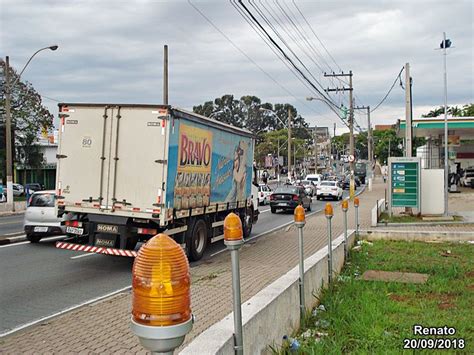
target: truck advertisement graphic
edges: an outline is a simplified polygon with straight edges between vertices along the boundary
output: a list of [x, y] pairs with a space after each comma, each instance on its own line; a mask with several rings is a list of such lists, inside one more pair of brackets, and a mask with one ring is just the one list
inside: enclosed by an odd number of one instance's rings
[[175, 121], [174, 132], [170, 134], [169, 156], [170, 160], [168, 172], [167, 203], [178, 210], [192, 208], [209, 206], [209, 204], [243, 201], [250, 197], [251, 193], [252, 159], [253, 143], [250, 138], [239, 136], [192, 122]]
[[179, 210], [184, 209], [208, 206], [210, 202], [211, 167], [212, 155], [212, 132], [183, 124], [180, 127], [178, 139], [178, 160], [174, 191], [174, 207]]

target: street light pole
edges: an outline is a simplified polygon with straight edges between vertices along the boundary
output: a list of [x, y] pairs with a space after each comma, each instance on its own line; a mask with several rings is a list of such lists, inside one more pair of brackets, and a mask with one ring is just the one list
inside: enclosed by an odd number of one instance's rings
[[446, 39], [446, 32], [443, 32], [443, 37], [442, 48], [444, 48], [444, 109], [444, 142], [445, 140], [444, 153], [445, 157], [444, 162], [444, 176], [445, 180], [444, 193], [444, 215], [448, 217], [448, 202], [449, 180], [448, 182], [449, 175], [448, 152], [448, 131], [447, 108], [447, 66], [446, 61], [448, 42], [450, 47], [450, 41]]
[[7, 202], [11, 207], [11, 211], [15, 211], [13, 192], [13, 169], [12, 146], [12, 132], [11, 128], [12, 124], [11, 111], [11, 92], [32, 59], [41, 51], [48, 49], [54, 51], [58, 48], [57, 44], [52, 46], [45, 47], [38, 50], [31, 56], [14, 82], [10, 86], [10, 75], [9, 56], [6, 56], [5, 65], [5, 110], [6, 116], [5, 120], [6, 134], [6, 153], [7, 195]]
[[288, 181], [291, 181], [291, 111], [289, 107], [288, 109], [288, 170], [287, 174], [288, 178]]
[[9, 56], [6, 56], [5, 67], [5, 99], [6, 121], [6, 162], [7, 196], [7, 200], [8, 204], [11, 204], [11, 209], [14, 213], [15, 210], [13, 196], [13, 185], [12, 152], [12, 138], [11, 123], [10, 100], [9, 67]]

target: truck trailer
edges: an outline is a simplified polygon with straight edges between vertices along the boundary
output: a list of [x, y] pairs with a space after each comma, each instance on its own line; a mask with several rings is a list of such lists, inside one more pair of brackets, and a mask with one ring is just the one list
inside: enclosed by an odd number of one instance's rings
[[254, 138], [251, 132], [181, 109], [165, 105], [59, 103], [60, 127], [59, 131], [56, 200], [57, 214], [65, 217], [67, 239], [56, 243], [56, 247], [64, 249], [134, 257], [141, 245], [158, 233], [166, 233], [184, 247], [190, 260], [200, 260], [209, 243], [223, 239], [223, 219], [231, 212], [238, 214], [242, 222], [244, 238], [249, 236], [253, 225], [258, 219], [257, 187], [253, 177]]

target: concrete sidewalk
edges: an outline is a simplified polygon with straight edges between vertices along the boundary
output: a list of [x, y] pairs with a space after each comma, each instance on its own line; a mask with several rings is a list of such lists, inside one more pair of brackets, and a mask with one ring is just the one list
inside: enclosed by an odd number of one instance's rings
[[[108, 353], [146, 353], [135, 336], [129, 329], [131, 304], [130, 291], [97, 303], [89, 305], [0, 339], [0, 347], [4, 353]], [[242, 301], [244, 302], [292, 268], [298, 263], [298, 242], [297, 233], [294, 226], [247, 242], [241, 251], [241, 275]], [[192, 307], [196, 320], [193, 330], [186, 338], [186, 344], [210, 326], [228, 315], [232, 310], [230, 255], [225, 251], [191, 270], [192, 282]], [[326, 219], [321, 213], [308, 218], [304, 231], [306, 258], [327, 244]], [[361, 204], [359, 209], [360, 229], [370, 229], [371, 210], [377, 199], [383, 198], [384, 186], [381, 180], [375, 180], [373, 191], [365, 191], [360, 197]], [[333, 219], [333, 237], [343, 232], [342, 210], [338, 206]], [[348, 228], [354, 228], [354, 209], [351, 204], [348, 215]]]

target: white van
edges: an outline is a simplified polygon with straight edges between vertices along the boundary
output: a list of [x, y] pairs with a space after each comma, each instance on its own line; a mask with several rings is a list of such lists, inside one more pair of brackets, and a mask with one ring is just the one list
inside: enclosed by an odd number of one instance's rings
[[319, 186], [322, 180], [321, 175], [319, 174], [308, 174], [305, 179], [311, 181], [314, 185]]

